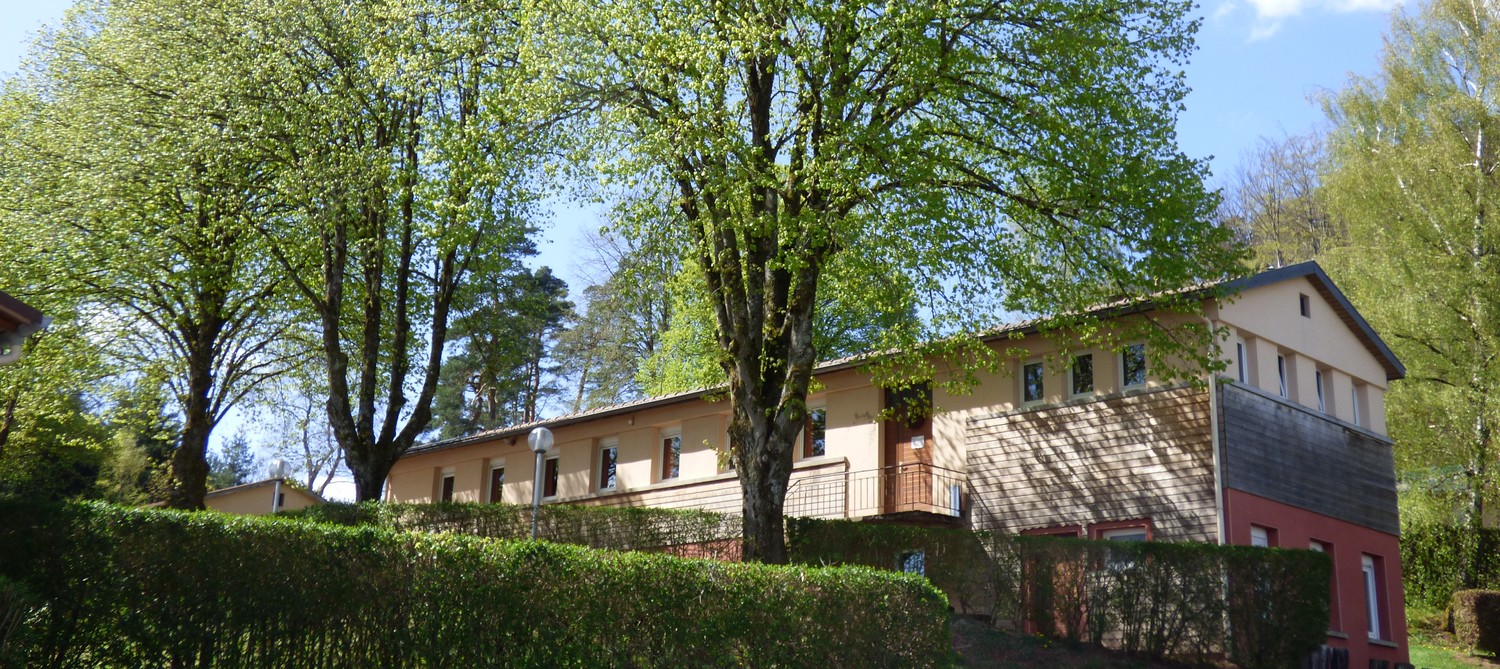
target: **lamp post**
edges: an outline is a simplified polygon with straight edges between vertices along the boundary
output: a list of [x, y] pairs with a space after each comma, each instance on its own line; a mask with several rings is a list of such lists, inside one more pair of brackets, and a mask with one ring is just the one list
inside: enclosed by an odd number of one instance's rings
[[272, 503], [272, 514], [276, 513], [279, 509], [280, 491], [282, 480], [289, 476], [290, 468], [287, 462], [281, 459], [275, 459], [271, 461], [269, 468], [269, 476], [275, 480]]
[[553, 436], [550, 430], [544, 427], [539, 427], [532, 430], [528, 435], [527, 439], [529, 447], [535, 454], [535, 472], [533, 490], [533, 509], [531, 533], [531, 539], [536, 540], [538, 531], [538, 516], [543, 490], [543, 480], [544, 456], [546, 452], [553, 444]]

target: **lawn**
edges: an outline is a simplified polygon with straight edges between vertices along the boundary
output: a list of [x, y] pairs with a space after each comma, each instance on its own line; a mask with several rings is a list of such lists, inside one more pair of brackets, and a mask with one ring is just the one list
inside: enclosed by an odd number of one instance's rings
[[1445, 611], [1408, 608], [1410, 662], [1418, 669], [1500, 669], [1500, 659], [1470, 655], [1446, 629]]

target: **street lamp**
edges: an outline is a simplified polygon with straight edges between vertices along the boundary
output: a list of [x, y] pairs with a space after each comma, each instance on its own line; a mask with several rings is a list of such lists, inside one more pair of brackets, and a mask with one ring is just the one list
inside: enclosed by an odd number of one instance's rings
[[272, 514], [278, 512], [280, 506], [279, 502], [281, 494], [280, 489], [282, 481], [290, 475], [290, 468], [287, 462], [281, 459], [273, 459], [270, 464], [268, 473], [271, 478], [275, 480], [272, 503]]
[[527, 439], [529, 447], [535, 454], [535, 472], [533, 490], [533, 509], [531, 533], [531, 539], [536, 540], [538, 531], [538, 516], [543, 490], [543, 480], [544, 456], [554, 443], [554, 439], [550, 429], [543, 427], [539, 427], [532, 430], [528, 435]]

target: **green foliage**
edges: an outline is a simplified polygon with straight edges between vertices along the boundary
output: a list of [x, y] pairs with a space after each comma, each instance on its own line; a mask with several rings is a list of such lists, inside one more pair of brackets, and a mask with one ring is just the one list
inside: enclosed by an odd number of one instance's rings
[[1459, 643], [1466, 648], [1500, 655], [1500, 590], [1463, 590], [1453, 594], [1452, 601], [1453, 631]]
[[467, 536], [396, 532], [370, 527], [344, 528], [274, 519], [123, 509], [101, 505], [47, 506], [0, 499], [0, 574], [38, 594], [38, 605], [9, 643], [22, 664], [62, 667], [264, 667], [269, 666], [384, 667], [514, 666], [519, 667], [919, 667], [940, 665], [949, 655], [944, 598], [922, 579], [857, 568], [768, 567], [604, 551], [537, 542], [498, 542]]
[[1407, 524], [1402, 527], [1400, 547], [1403, 583], [1406, 601], [1413, 606], [1441, 609], [1447, 606], [1455, 592], [1469, 588], [1472, 583], [1481, 588], [1500, 589], [1500, 530], [1489, 528], [1477, 530], [1451, 524]]
[[251, 446], [250, 442], [243, 432], [238, 432], [221, 446], [222, 453], [218, 455], [210, 454], [208, 458], [209, 470], [209, 484], [211, 489], [221, 489], [257, 480], [260, 463]]
[[[628, 551], [671, 551], [690, 545], [697, 555], [737, 555], [737, 546], [724, 546], [739, 535], [738, 518], [705, 511], [635, 507], [590, 507], [543, 504], [538, 515], [538, 537], [545, 540], [594, 548]], [[285, 516], [317, 522], [351, 525], [369, 525], [401, 531], [447, 532], [468, 534], [494, 539], [527, 539], [530, 535], [532, 512], [530, 505], [457, 503], [401, 504], [368, 502], [358, 504], [332, 503], [284, 513]]]
[[995, 625], [1099, 644], [1108, 639], [1128, 651], [1159, 657], [1172, 656], [1191, 661], [1206, 661], [1217, 652], [1224, 652], [1240, 666], [1274, 668], [1292, 666], [1323, 641], [1328, 619], [1328, 587], [1331, 565], [1326, 556], [1311, 552], [1163, 542], [1136, 543], [996, 535], [963, 531], [808, 519], [788, 519], [789, 550], [794, 563], [857, 564], [894, 570], [899, 556], [921, 551], [927, 576], [954, 601], [955, 610], [989, 616]]

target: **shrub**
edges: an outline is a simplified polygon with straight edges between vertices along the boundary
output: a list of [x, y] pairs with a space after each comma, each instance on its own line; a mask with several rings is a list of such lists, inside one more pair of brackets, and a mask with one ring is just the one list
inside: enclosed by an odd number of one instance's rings
[[1500, 590], [1464, 590], [1454, 593], [1452, 600], [1453, 625], [1455, 635], [1460, 643], [1466, 647], [1490, 653], [1500, 653]]
[[1292, 667], [1324, 640], [1328, 617], [1328, 586], [1331, 564], [1326, 556], [1315, 552], [1164, 542], [1132, 543], [974, 533], [965, 531], [810, 519], [788, 519], [789, 550], [796, 563], [854, 564], [893, 569], [900, 554], [923, 551], [925, 572], [965, 612], [989, 617], [996, 626], [1097, 644], [1107, 643], [1143, 655], [1201, 661], [1221, 652], [1244, 667]]
[[379, 527], [343, 527], [285, 520], [123, 509], [102, 505], [47, 506], [0, 499], [0, 576], [22, 583], [41, 604], [11, 638], [21, 666], [88, 667], [408, 667], [485, 666], [546, 667], [797, 667], [934, 666], [950, 654], [944, 598], [922, 579], [857, 568], [768, 567], [637, 553], [604, 552], [540, 542], [502, 542], [451, 534], [402, 533]]
[[[1470, 587], [1500, 589], [1500, 529], [1483, 529], [1476, 532], [1472, 528], [1447, 525], [1409, 524], [1403, 527], [1400, 543], [1404, 591], [1408, 604], [1439, 610], [1447, 606], [1456, 591]], [[1471, 566], [1467, 564], [1469, 556], [1477, 556], [1479, 564]]]

